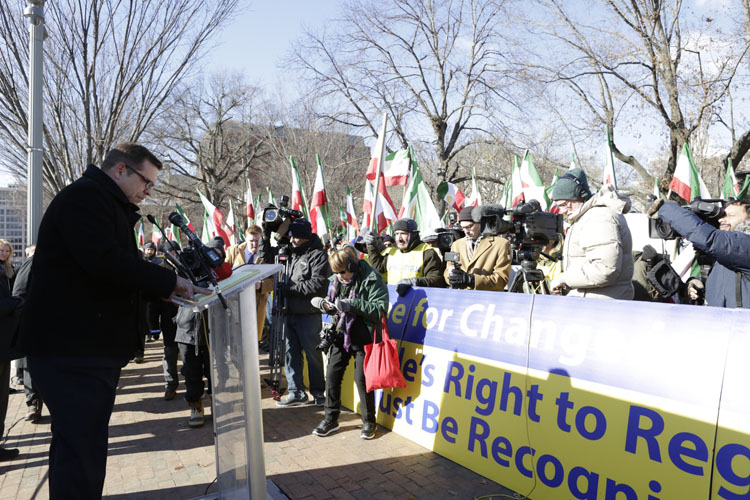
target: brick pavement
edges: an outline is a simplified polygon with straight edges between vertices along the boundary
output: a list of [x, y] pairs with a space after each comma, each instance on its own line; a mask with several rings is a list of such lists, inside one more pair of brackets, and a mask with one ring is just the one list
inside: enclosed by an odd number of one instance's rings
[[[340, 499], [471, 499], [484, 495], [514, 495], [510, 491], [379, 426], [375, 440], [365, 442], [359, 438], [360, 418], [355, 413], [343, 412], [340, 419], [342, 429], [325, 439], [312, 435], [311, 431], [323, 417], [322, 408], [307, 406], [292, 408], [277, 408], [268, 390], [263, 389], [263, 408], [266, 474], [291, 500]], [[123, 371], [110, 427], [109, 455], [104, 493], [105, 498], [120, 500], [174, 500], [195, 498], [215, 491], [215, 457], [211, 420], [200, 430], [187, 427], [187, 408], [182, 398], [184, 387], [182, 383], [174, 401], [163, 401], [163, 379], [161, 371], [161, 341], [147, 344], [145, 363], [138, 365], [131, 363]], [[21, 451], [19, 458], [11, 462], [0, 463], [0, 499], [47, 499], [47, 453], [50, 436], [50, 420], [46, 407], [39, 425], [23, 421], [26, 408], [23, 393], [11, 394], [6, 422], [7, 447], [18, 447]]]

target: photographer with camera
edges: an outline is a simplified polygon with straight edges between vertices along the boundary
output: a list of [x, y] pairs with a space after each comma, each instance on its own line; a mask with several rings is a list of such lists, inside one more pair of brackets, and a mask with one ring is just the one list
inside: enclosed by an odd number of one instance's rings
[[396, 285], [397, 293], [401, 296], [406, 295], [412, 286], [431, 287], [445, 287], [445, 282], [443, 278], [444, 264], [436, 251], [421, 241], [416, 221], [409, 218], [403, 218], [393, 223], [395, 247], [385, 248], [380, 237], [376, 233], [369, 231], [364, 234], [363, 239], [367, 247], [367, 255], [372, 267], [381, 273], [387, 284]]
[[[283, 320], [285, 324], [285, 370], [288, 394], [276, 402], [278, 406], [292, 406], [305, 404], [308, 400], [303, 379], [303, 352], [307, 360], [310, 392], [317, 406], [323, 406], [325, 402], [324, 392], [325, 388], [322, 353], [316, 349], [322, 325], [319, 310], [311, 305], [310, 300], [314, 297], [323, 297], [326, 293], [331, 272], [325, 251], [318, 235], [313, 233], [310, 222], [305, 219], [289, 217], [293, 219], [288, 225], [288, 235], [291, 246], [286, 278], [278, 283], [277, 292], [285, 297], [287, 302], [287, 313]], [[273, 262], [280, 251], [288, 251], [288, 245], [282, 241], [278, 247], [272, 247], [270, 240], [273, 227], [267, 222], [264, 214], [262, 243], [260, 249], [260, 258], [265, 262]]]
[[[669, 225], [675, 231], [692, 243], [694, 247], [716, 260], [707, 278], [705, 285], [705, 299], [708, 306], [735, 308], [750, 308], [750, 235], [735, 230], [743, 221], [738, 220], [744, 216], [739, 210], [733, 208], [719, 218], [719, 228], [704, 220], [693, 210], [681, 207], [673, 202], [662, 202], [658, 199], [655, 204], [662, 204], [658, 211], [658, 217]], [[729, 204], [727, 208], [738, 206], [744, 209], [740, 204]], [[652, 206], [649, 212], [655, 212], [656, 207]], [[748, 217], [745, 211], [744, 218]]]
[[630, 200], [620, 197], [611, 185], [604, 186], [596, 195], [592, 195], [583, 169], [576, 168], [569, 171], [559, 179], [555, 185], [552, 195], [561, 212], [571, 223], [565, 238], [563, 252], [563, 272], [551, 281], [552, 291], [562, 292], [569, 290], [568, 295], [573, 296], [631, 300], [634, 295], [632, 280], [633, 272], [632, 237], [624, 216], [630, 209]]
[[459, 253], [459, 261], [456, 266], [453, 262], [448, 262], [444, 274], [445, 280], [450, 284], [451, 288], [501, 291], [505, 290], [509, 278], [511, 262], [510, 253], [510, 245], [507, 239], [494, 235], [482, 235], [480, 222], [472, 217], [473, 207], [463, 207], [459, 214], [458, 221], [466, 236], [454, 242], [451, 246], [451, 252]]
[[357, 250], [348, 245], [341, 249], [334, 250], [328, 260], [334, 276], [326, 298], [316, 297], [310, 302], [322, 312], [332, 315], [331, 322], [323, 331], [319, 347], [328, 353], [326, 379], [325, 418], [313, 431], [313, 435], [327, 436], [339, 429], [338, 420], [341, 404], [341, 389], [343, 377], [351, 358], [354, 358], [354, 377], [360, 400], [363, 426], [360, 435], [361, 439], [372, 439], [376, 432], [374, 391], [367, 392], [364, 370], [365, 346], [373, 342], [372, 333], [376, 325], [379, 331], [381, 317], [388, 309], [388, 289], [380, 274], [366, 262], [360, 259]]

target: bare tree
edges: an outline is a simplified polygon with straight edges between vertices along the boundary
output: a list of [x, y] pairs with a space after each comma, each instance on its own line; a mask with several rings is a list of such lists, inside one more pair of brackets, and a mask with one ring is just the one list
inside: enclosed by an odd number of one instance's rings
[[155, 131], [155, 140], [164, 155], [170, 171], [158, 191], [173, 198], [195, 202], [199, 199], [195, 188], [199, 188], [213, 204], [220, 206], [231, 200], [241, 200], [244, 192], [245, 181], [251, 179], [260, 162], [269, 152], [264, 129], [253, 125], [256, 118], [256, 105], [259, 100], [259, 89], [245, 83], [240, 75], [216, 74], [206, 77], [202, 76], [185, 84], [170, 98], [159, 127]]
[[[536, 61], [529, 70], [553, 89], [567, 88], [566, 98], [580, 103], [603, 131], [605, 124], [615, 131], [617, 122], [629, 119], [645, 122], [650, 117], [658, 121], [669, 137], [668, 160], [662, 180], [666, 184], [673, 174], [680, 148], [702, 125], [706, 127], [726, 97], [748, 45], [712, 26], [710, 19], [692, 18], [681, 0], [597, 0], [583, 9], [563, 0], [537, 0], [552, 16], [533, 19], [538, 29], [535, 35], [546, 41], [537, 51], [536, 57], [525, 56]], [[647, 183], [653, 184], [653, 177], [637, 157], [639, 152], [622, 151], [613, 137], [613, 149], [616, 157], [634, 168]], [[552, 54], [548, 49], [552, 46], [556, 47]]]
[[490, 139], [494, 130], [505, 129], [500, 121], [508, 115], [503, 106], [513, 109], [509, 86], [512, 81], [504, 56], [504, 0], [396, 0], [389, 2], [377, 2], [373, 0], [352, 0], [346, 4], [344, 18], [333, 24], [335, 32], [317, 34], [309, 32], [296, 44], [290, 58], [290, 64], [299, 70], [319, 96], [327, 101], [331, 110], [323, 114], [329, 121], [367, 131], [368, 135], [377, 136], [381, 112], [388, 112], [393, 133], [402, 149], [420, 137], [437, 159], [435, 175], [438, 180], [451, 179], [456, 170], [449, 170], [451, 163], [462, 150], [472, 144]]
[[[49, 37], [45, 44], [45, 111], [43, 172], [47, 192], [55, 193], [76, 178], [87, 163], [98, 162], [113, 144], [122, 141], [138, 141], [160, 113], [167, 97], [201, 57], [211, 39], [236, 8], [238, 0], [174, 0], [167, 2], [156, 0], [56, 0], [46, 4], [46, 27]], [[5, 170], [20, 178], [25, 177], [28, 79], [28, 36], [23, 15], [24, 0], [8, 0], [0, 11], [0, 159]]]

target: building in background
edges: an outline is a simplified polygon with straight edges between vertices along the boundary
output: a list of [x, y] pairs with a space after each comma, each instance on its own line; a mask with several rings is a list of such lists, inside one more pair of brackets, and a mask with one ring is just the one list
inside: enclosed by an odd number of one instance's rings
[[10, 242], [13, 248], [14, 256], [12, 261], [13, 265], [17, 267], [25, 260], [26, 234], [26, 187], [17, 185], [8, 187], [0, 187], [0, 238], [4, 239]]

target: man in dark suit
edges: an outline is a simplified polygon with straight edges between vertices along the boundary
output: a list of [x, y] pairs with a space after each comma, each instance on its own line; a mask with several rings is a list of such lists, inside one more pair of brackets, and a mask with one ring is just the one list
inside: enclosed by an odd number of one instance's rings
[[[101, 498], [106, 470], [109, 422], [121, 369], [134, 355], [137, 345], [139, 309], [142, 305], [141, 294], [147, 293], [154, 298], [168, 298], [175, 295], [191, 299], [198, 289], [171, 271], [139, 259], [132, 228], [140, 218], [137, 205], [150, 195], [162, 163], [143, 146], [127, 143], [116, 146], [108, 152], [100, 168], [90, 164], [81, 178], [65, 188], [52, 200], [41, 222], [22, 322], [22, 348], [27, 353], [28, 368], [51, 414], [52, 430], [49, 459], [49, 489], [51, 499]], [[96, 244], [97, 252], [80, 252], [81, 240]]]

